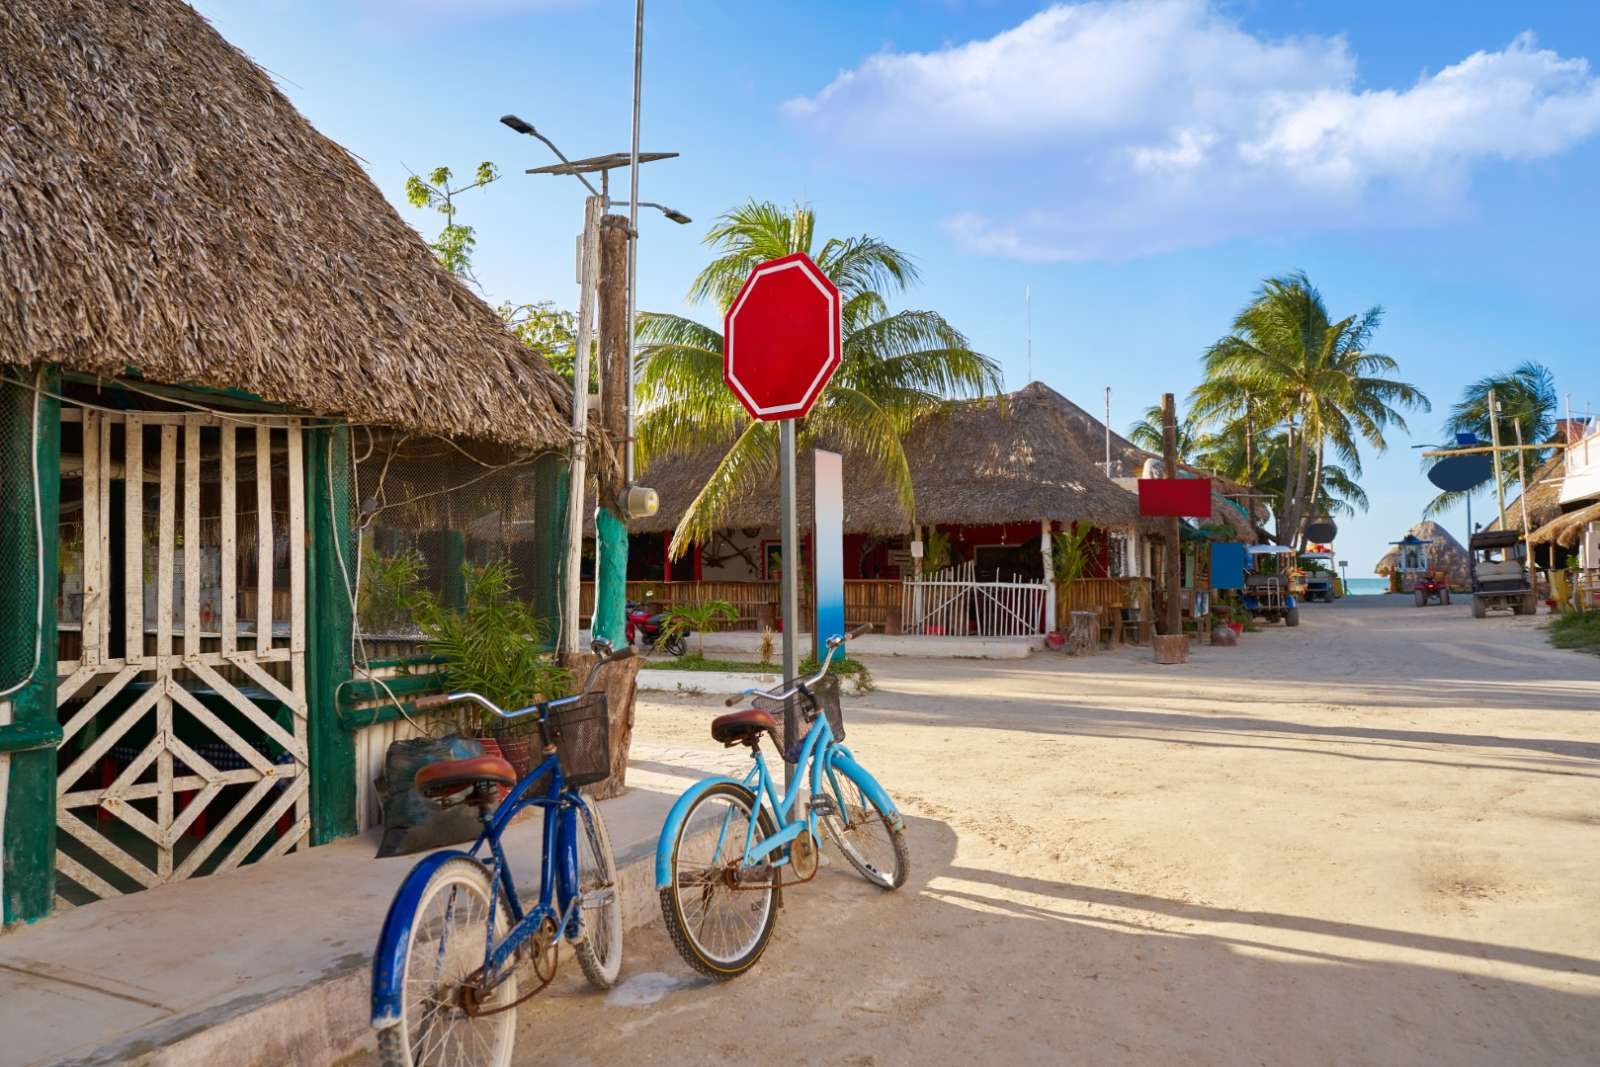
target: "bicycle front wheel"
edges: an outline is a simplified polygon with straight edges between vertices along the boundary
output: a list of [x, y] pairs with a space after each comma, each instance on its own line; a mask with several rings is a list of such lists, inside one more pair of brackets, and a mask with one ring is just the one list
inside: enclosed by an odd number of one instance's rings
[[486, 1014], [516, 1002], [516, 974], [510, 974], [486, 997], [475, 997], [469, 985], [481, 969], [489, 938], [498, 941], [508, 930], [503, 900], [495, 908], [495, 928], [491, 936], [488, 918], [493, 892], [489, 872], [480, 862], [462, 858], [443, 863], [426, 884], [413, 917], [403, 965], [404, 980], [401, 1023], [379, 1032], [379, 1050], [382, 1067], [507, 1067], [511, 1058], [515, 1026], [515, 1010]]
[[759, 807], [752, 792], [735, 783], [722, 783], [712, 787], [694, 801], [679, 828], [673, 847], [671, 885], [661, 890], [661, 904], [666, 928], [684, 960], [698, 972], [717, 980], [725, 980], [746, 972], [757, 962], [768, 944], [775, 923], [777, 871], [770, 868], [764, 873], [740, 868], [752, 820], [756, 825], [755, 841], [770, 837], [774, 831], [769, 812]]
[[575, 947], [575, 953], [586, 978], [595, 989], [606, 990], [614, 986], [619, 975], [622, 955], [623, 928], [619, 885], [610, 839], [600, 811], [595, 804], [587, 802], [578, 808], [577, 850], [582, 937]]
[[909, 853], [903, 827], [895, 825], [884, 811], [874, 803], [854, 780], [836, 770], [830, 769], [826, 788], [831, 795], [833, 810], [821, 819], [829, 837], [855, 870], [869, 882], [885, 890], [896, 890], [903, 885], [909, 872]]

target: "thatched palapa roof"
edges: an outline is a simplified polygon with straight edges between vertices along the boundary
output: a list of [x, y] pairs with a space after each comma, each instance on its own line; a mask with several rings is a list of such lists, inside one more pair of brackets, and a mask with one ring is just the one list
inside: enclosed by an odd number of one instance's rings
[[[1142, 525], [1135, 496], [1105, 477], [1095, 462], [1075, 444], [1071, 422], [1073, 406], [1050, 387], [1036, 382], [1005, 397], [1002, 405], [993, 400], [959, 403], [922, 421], [905, 439], [917, 504], [917, 521], [923, 524], [981, 524], [1049, 520], [1113, 525]], [[673, 530], [725, 450], [714, 448], [655, 460], [641, 477], [661, 494], [661, 508], [653, 518], [631, 522], [630, 529], [643, 532]], [[850, 532], [901, 533], [912, 524], [869, 461], [846, 456], [845, 529]], [[730, 527], [770, 527], [777, 523], [776, 466], [769, 481], [733, 504], [723, 525]], [[800, 522], [810, 522], [812, 494], [809, 456], [802, 456], [799, 465]]]
[[1533, 544], [1552, 543], [1568, 549], [1575, 549], [1583, 537], [1584, 531], [1589, 523], [1600, 522], [1600, 503], [1594, 503], [1569, 512], [1561, 514], [1532, 532], [1528, 538]]
[[[1441, 525], [1431, 520], [1425, 520], [1411, 527], [1401, 539], [1409, 534], [1429, 543], [1424, 550], [1430, 568], [1444, 572], [1453, 589], [1470, 589], [1470, 556], [1466, 548]], [[1387, 577], [1393, 572], [1398, 562], [1399, 546], [1393, 546], [1380, 560], [1375, 567], [1375, 574]]]
[[[1565, 477], [1564, 454], [1559, 450], [1530, 476], [1526, 495], [1529, 528], [1538, 529], [1561, 515], [1560, 495]], [[1522, 530], [1521, 496], [1513, 496], [1507, 501], [1506, 518], [1509, 529]], [[1497, 514], [1493, 521], [1486, 526], [1487, 530], [1501, 530], [1500, 518]]]
[[311, 127], [259, 68], [180, 0], [6, 0], [0, 14], [0, 363], [54, 362], [75, 371], [113, 378], [131, 368], [152, 382], [238, 388], [308, 412], [534, 447], [570, 441], [567, 390], [541, 359], [508, 336], [495, 312], [437, 265], [430, 250], [393, 210], [349, 153]]

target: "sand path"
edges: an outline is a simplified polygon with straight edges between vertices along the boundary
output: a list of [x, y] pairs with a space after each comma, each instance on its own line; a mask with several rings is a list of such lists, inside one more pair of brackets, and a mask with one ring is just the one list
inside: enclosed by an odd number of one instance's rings
[[[750, 975], [718, 987], [693, 978], [657, 925], [630, 937], [623, 988], [608, 999], [587, 993], [572, 973], [523, 1011], [517, 1063], [629, 1064], [734, 1061], [871, 1064], [1020, 1063], [1597, 1063], [1600, 1051], [1600, 659], [1550, 650], [1532, 619], [1471, 620], [1464, 605], [1418, 609], [1377, 597], [1308, 608], [1301, 628], [1246, 635], [1240, 649], [1199, 649], [1189, 665], [1158, 669], [1141, 649], [1078, 660], [1042, 655], [1018, 664], [893, 660], [874, 662], [879, 691], [846, 704], [851, 746], [886, 784], [909, 818], [915, 872], [898, 895], [874, 891], [837, 862], [790, 895], [768, 954]], [[640, 704], [637, 735], [655, 743], [702, 744], [716, 705], [683, 697]]]

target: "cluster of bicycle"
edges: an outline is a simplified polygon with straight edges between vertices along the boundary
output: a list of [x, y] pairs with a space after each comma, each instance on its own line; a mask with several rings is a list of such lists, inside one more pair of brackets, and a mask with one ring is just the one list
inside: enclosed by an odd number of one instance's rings
[[[471, 848], [431, 853], [410, 870], [390, 906], [373, 960], [372, 1018], [384, 1067], [509, 1064], [515, 1036], [515, 1007], [551, 983], [565, 941], [591, 986], [606, 991], [619, 981], [623, 942], [622, 905], [614, 857], [600, 809], [579, 791], [610, 773], [604, 697], [593, 685], [607, 663], [630, 655], [596, 641], [597, 662], [579, 695], [508, 711], [471, 692], [440, 694], [417, 703], [475, 702], [505, 720], [536, 723], [544, 757], [521, 776], [501, 757], [489, 756], [431, 764], [417, 774], [415, 787], [437, 804], [476, 806], [483, 828]], [[655, 880], [665, 926], [685, 961], [698, 972], [722, 981], [753, 968], [770, 942], [783, 889], [816, 877], [825, 835], [855, 871], [875, 886], [892, 891], [905, 883], [909, 865], [903, 820], [882, 787], [845, 746], [837, 679], [828, 669], [844, 638], [835, 636], [817, 673], [770, 691], [748, 690], [727, 702], [752, 706], [712, 720], [712, 737], [727, 746], [748, 746], [753, 764], [742, 780], [718, 775], [699, 781], [678, 798], [662, 826], [655, 858]], [[542, 858], [536, 903], [518, 889], [501, 839], [507, 825], [528, 806], [543, 810]], [[760, 745], [764, 738], [795, 771], [781, 796]]]

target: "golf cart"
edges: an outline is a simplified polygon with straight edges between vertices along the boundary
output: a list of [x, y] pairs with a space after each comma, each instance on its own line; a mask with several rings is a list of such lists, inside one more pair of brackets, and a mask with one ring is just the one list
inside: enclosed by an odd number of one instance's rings
[[1298, 602], [1290, 586], [1295, 554], [1292, 548], [1274, 545], [1252, 545], [1247, 547], [1246, 566], [1241, 593], [1241, 603], [1252, 617], [1269, 622], [1283, 621], [1287, 627], [1296, 627], [1299, 622]]
[[1303, 599], [1307, 602], [1332, 602], [1335, 590], [1333, 567], [1335, 555], [1331, 552], [1315, 550], [1301, 553], [1298, 558], [1300, 574], [1303, 585]]
[[1526, 557], [1526, 546], [1521, 533], [1513, 529], [1476, 532], [1470, 538], [1472, 572], [1473, 618], [1484, 618], [1490, 609], [1505, 608], [1518, 615], [1534, 615], [1537, 610], [1537, 595], [1531, 582]]

